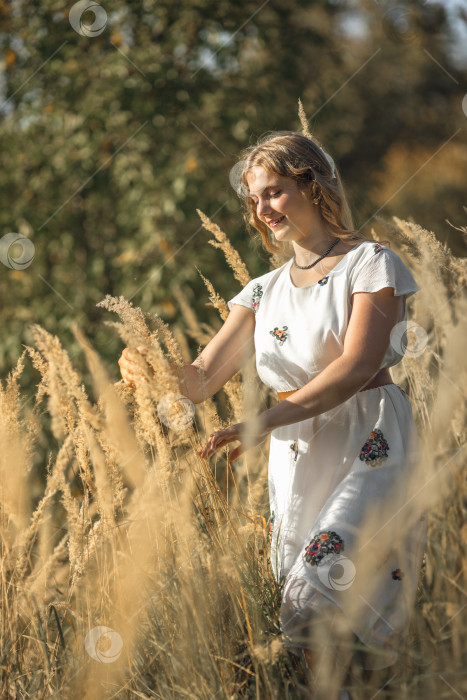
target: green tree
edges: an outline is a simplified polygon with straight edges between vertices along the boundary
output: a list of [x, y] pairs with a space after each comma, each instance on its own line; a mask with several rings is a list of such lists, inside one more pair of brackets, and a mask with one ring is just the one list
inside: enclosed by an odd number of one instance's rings
[[[170, 285], [177, 283], [202, 319], [218, 326], [217, 312], [206, 309], [207, 292], [194, 265], [200, 268], [227, 299], [236, 293], [239, 284], [226, 276], [220, 252], [206, 243], [211, 237], [202, 227], [195, 209], [200, 208], [225, 230], [255, 276], [269, 270], [269, 258], [245, 229], [239, 201], [227, 178], [240, 149], [268, 130], [300, 128], [296, 98], [301, 97], [312, 128], [336, 160], [347, 184], [356, 226], [368, 229], [375, 224], [374, 214], [408, 216], [447, 239], [446, 216], [455, 222], [465, 201], [461, 181], [450, 179], [450, 167], [465, 168], [466, 150], [458, 144], [465, 116], [461, 108], [461, 71], [449, 61], [446, 15], [441, 7], [407, 2], [405, 22], [384, 2], [315, 2], [270, 0], [263, 3], [199, 0], [183, 3], [170, 0], [102, 3], [103, 22], [92, 37], [81, 34], [69, 23], [73, 7], [48, 0], [42, 3], [11, 2], [0, 5], [2, 70], [4, 89], [0, 134], [3, 167], [0, 171], [1, 235], [14, 231], [29, 237], [35, 246], [35, 260], [24, 270], [0, 266], [0, 290], [3, 302], [0, 356], [4, 375], [18, 359], [22, 343], [32, 344], [29, 323], [38, 323], [59, 336], [85, 375], [85, 365], [68, 325], [76, 320], [119, 377], [116, 361], [122, 345], [102, 323], [107, 314], [94, 305], [107, 294], [126, 296], [139, 306], [185, 328]], [[89, 11], [81, 15], [82, 32], [99, 18]], [[38, 374], [29, 367], [24, 376], [30, 394]], [[433, 186], [428, 192], [416, 186], [425, 175]], [[422, 150], [413, 168], [411, 157], [415, 145]], [[454, 253], [461, 250], [457, 237], [453, 242]], [[415, 174], [423, 157], [427, 163]]]

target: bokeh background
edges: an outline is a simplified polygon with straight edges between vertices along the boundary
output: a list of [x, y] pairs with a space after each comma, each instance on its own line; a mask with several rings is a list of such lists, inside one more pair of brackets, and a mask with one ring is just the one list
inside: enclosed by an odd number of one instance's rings
[[[219, 328], [218, 313], [208, 305], [205, 286], [196, 268], [209, 276], [219, 293], [230, 299], [238, 290], [219, 251], [207, 244], [210, 235], [201, 225], [198, 207], [225, 231], [255, 277], [269, 270], [268, 256], [243, 221], [240, 201], [229, 183], [229, 172], [242, 148], [270, 130], [301, 129], [296, 109], [300, 97], [312, 130], [337, 162], [347, 189], [356, 227], [368, 232], [381, 217], [411, 218], [447, 244], [455, 255], [465, 255], [465, 236], [457, 228], [466, 223], [467, 11], [466, 2], [422, 0], [396, 3], [382, 0], [254, 1], [168, 0], [102, 3], [82, 12], [86, 3], [32, 2], [0, 2], [0, 150], [0, 233], [20, 232], [34, 243], [34, 260], [16, 269], [0, 264], [1, 325], [0, 374], [5, 378], [32, 337], [28, 326], [33, 322], [58, 335], [85, 376], [85, 363], [69, 325], [74, 320], [110, 365], [115, 381], [120, 377], [117, 362], [123, 344], [102, 322], [109, 314], [95, 306], [106, 294], [121, 296], [187, 331], [193, 360], [198, 349], [177, 301], [180, 293], [204, 320]], [[21, 382], [31, 396], [40, 375], [28, 363]]]
[[[303, 130], [297, 109], [301, 99], [310, 130], [338, 163], [357, 228], [374, 240], [392, 238], [421, 287], [409, 312], [427, 343], [394, 368], [393, 379], [408, 392], [422, 440], [421, 474], [402, 517], [409, 528], [418, 502], [430, 511], [429, 534], [412, 623], [387, 700], [460, 696], [467, 691], [465, 672], [466, 511], [465, 470], [467, 372], [465, 351], [467, 195], [467, 6], [465, 0], [236, 0], [142, 0], [136, 2], [81, 0], [77, 3], [0, 1], [0, 379], [0, 598], [1, 698], [55, 697], [85, 700], [104, 697], [303, 698], [282, 645], [278, 621], [280, 594], [268, 561], [267, 451], [263, 445], [229, 469], [223, 453], [210, 461], [199, 458], [196, 448], [224, 421], [248, 421], [271, 396], [256, 384], [252, 365], [234, 376], [215, 396], [196, 406], [198, 419], [183, 432], [164, 421], [153, 403], [167, 397], [167, 368], [156, 332], [149, 333], [139, 309], [157, 323], [170, 358], [191, 362], [223, 323], [226, 301], [240, 291], [240, 280], [269, 272], [272, 261], [255, 232], [247, 229], [229, 174], [241, 150], [272, 130]], [[151, 401], [141, 381], [133, 392], [122, 385], [117, 361], [125, 344], [137, 338], [150, 346], [157, 382]], [[107, 665], [85, 645], [103, 625], [124, 645]], [[351, 678], [360, 700], [379, 695], [384, 680], [358, 677]], [[323, 687], [341, 684], [323, 664]]]

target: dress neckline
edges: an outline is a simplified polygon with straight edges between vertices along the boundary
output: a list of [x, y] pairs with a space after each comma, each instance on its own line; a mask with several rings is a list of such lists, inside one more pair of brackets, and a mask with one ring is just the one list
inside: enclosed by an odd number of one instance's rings
[[[289, 261], [287, 265], [287, 278], [289, 287], [298, 290], [303, 289], [307, 289], [314, 286], [318, 284], [320, 280], [319, 280], [308, 285], [300, 286], [297, 287], [293, 282], [291, 277], [290, 272], [293, 262], [293, 256]], [[369, 241], [363, 240], [358, 243], [352, 247], [330, 271], [322, 277], [326, 277], [338, 270], [341, 265], [346, 262], [346, 259], [350, 253], [351, 253], [357, 248]]]

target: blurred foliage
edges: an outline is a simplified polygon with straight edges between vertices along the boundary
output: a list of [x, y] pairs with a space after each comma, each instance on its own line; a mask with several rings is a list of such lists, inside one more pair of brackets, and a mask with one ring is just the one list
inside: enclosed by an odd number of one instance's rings
[[[34, 344], [28, 326], [36, 322], [60, 338], [85, 378], [84, 360], [69, 327], [75, 320], [119, 379], [117, 360], [123, 347], [117, 337], [101, 323], [110, 316], [95, 306], [106, 294], [121, 295], [183, 330], [187, 328], [170, 286], [176, 282], [201, 320], [220, 327], [218, 313], [208, 306], [208, 293], [195, 267], [201, 270], [227, 300], [239, 290], [219, 251], [206, 243], [212, 236], [202, 228], [195, 208], [200, 208], [226, 231], [254, 277], [269, 270], [269, 257], [244, 226], [239, 200], [229, 184], [229, 172], [240, 149], [270, 130], [300, 129], [296, 102], [301, 96], [312, 130], [339, 163], [357, 226], [369, 233], [377, 215], [411, 218], [447, 242], [457, 256], [462, 253], [464, 240], [445, 219], [458, 226], [465, 221], [465, 178], [467, 150], [461, 131], [465, 123], [460, 86], [466, 70], [451, 60], [449, 24], [442, 5], [412, 2], [398, 5], [383, 1], [254, 1], [168, 0], [101, 3], [107, 15], [104, 31], [91, 37], [80, 35], [69, 23], [69, 8], [54, 0], [3, 2], [0, 6], [0, 53], [4, 100], [1, 106], [0, 235], [17, 231], [34, 241], [35, 259], [24, 271], [0, 265], [0, 289], [2, 300], [1, 369], [3, 377], [16, 362], [24, 344]], [[31, 395], [39, 376], [31, 365], [24, 373], [25, 390]], [[88, 10], [80, 19], [90, 26], [96, 17]], [[200, 348], [189, 338], [193, 360]]]

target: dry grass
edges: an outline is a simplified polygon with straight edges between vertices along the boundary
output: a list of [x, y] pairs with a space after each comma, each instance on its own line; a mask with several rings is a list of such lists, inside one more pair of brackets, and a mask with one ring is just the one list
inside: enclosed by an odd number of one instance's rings
[[[98, 401], [93, 404], [59, 339], [34, 326], [35, 347], [26, 350], [40, 376], [33, 410], [24, 409], [18, 385], [25, 360], [24, 353], [0, 390], [1, 472], [1, 586], [2, 698], [269, 698], [308, 698], [301, 669], [284, 650], [278, 624], [280, 589], [273, 578], [268, 558], [267, 445], [247, 451], [232, 469], [220, 451], [208, 464], [196, 452], [208, 434], [222, 424], [213, 399], [197, 405], [195, 420], [179, 430], [167, 427], [158, 411], [169, 393], [179, 391], [169, 365], [186, 362], [187, 348], [163, 322], [120, 299], [107, 297], [100, 306], [119, 315], [120, 323], [112, 323], [126, 346], [146, 345], [156, 381], [150, 385], [141, 380], [133, 393], [119, 381], [113, 385], [97, 353], [78, 328], [73, 329], [86, 355]], [[454, 258], [433, 234], [409, 222], [395, 219], [393, 225], [385, 224], [384, 236], [412, 269], [423, 290], [409, 300], [410, 317], [426, 331], [429, 345], [417, 359], [408, 357], [393, 369], [393, 379], [409, 393], [423, 446], [413, 508], [429, 508], [429, 535], [412, 625], [388, 690], [380, 690], [388, 673], [354, 674], [351, 680], [353, 698], [387, 698], [466, 697], [467, 689], [462, 660], [467, 643], [465, 620], [467, 607], [465, 458], [467, 365], [465, 349], [466, 261]], [[225, 400], [233, 423], [258, 412], [258, 394], [265, 405], [267, 396], [249, 365], [225, 386]], [[39, 498], [32, 498], [30, 486], [34, 476], [33, 454], [43, 435], [41, 424], [47, 416], [59, 448], [50, 448], [46, 481]], [[242, 286], [250, 275], [225, 236], [202, 215]], [[97, 641], [97, 653], [119, 657], [109, 664], [92, 659], [85, 649], [86, 634], [100, 624], [115, 631]], [[205, 279], [211, 301], [224, 320], [227, 305]], [[206, 342], [212, 330], [198, 322], [191, 310], [191, 331]], [[183, 407], [174, 401], [163, 416], [184, 421]]]

